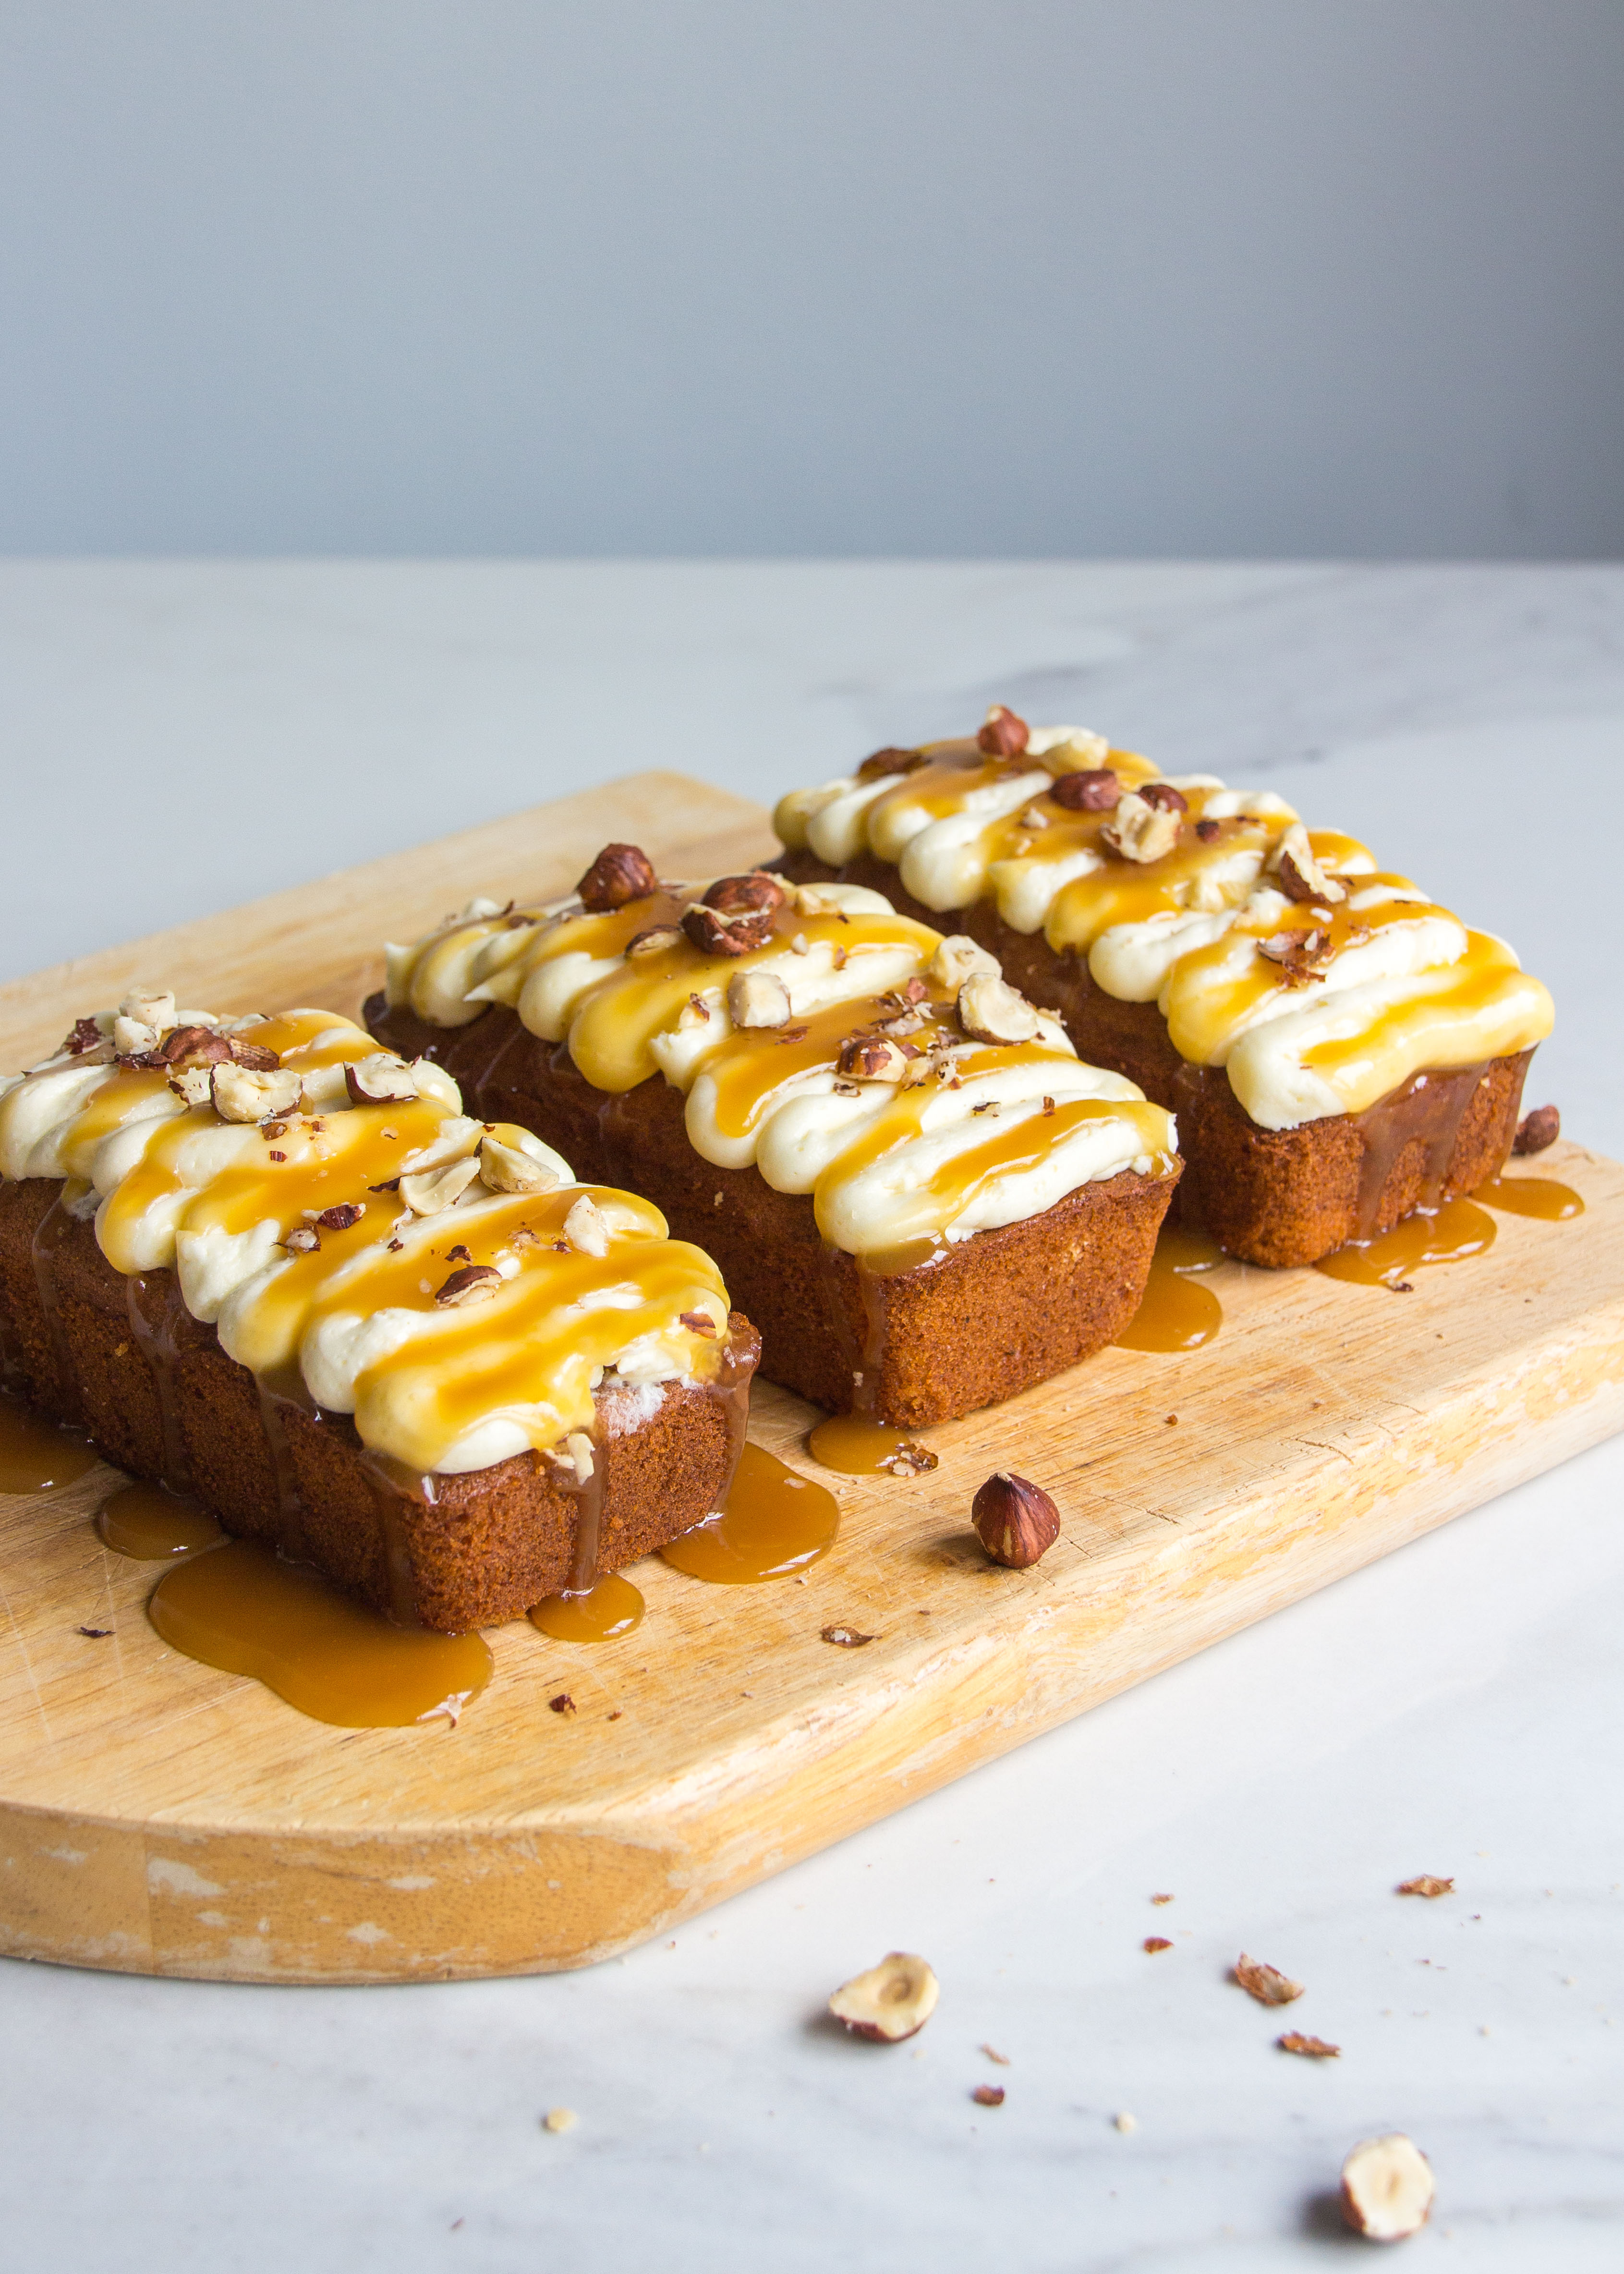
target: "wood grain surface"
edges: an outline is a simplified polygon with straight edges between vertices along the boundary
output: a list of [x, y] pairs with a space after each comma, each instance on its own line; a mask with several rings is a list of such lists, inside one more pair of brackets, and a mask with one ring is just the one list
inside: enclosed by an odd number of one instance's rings
[[[0, 1948], [15, 1954], [150, 1973], [264, 1981], [382, 1981], [549, 1969], [585, 1964], [652, 1935], [1577, 1452], [1624, 1426], [1624, 1169], [1565, 1144], [1535, 1164], [1582, 1191], [1589, 1213], [1569, 1225], [1503, 1216], [1487, 1257], [1417, 1275], [1411, 1295], [1227, 1264], [1208, 1277], [1227, 1314], [1215, 1344], [1177, 1359], [1114, 1350], [1015, 1402], [928, 1433], [941, 1465], [915, 1480], [838, 1480], [842, 1537], [802, 1583], [715, 1588], [651, 1561], [635, 1569], [649, 1615], [621, 1643], [566, 1646], [519, 1621], [492, 1633], [496, 1676], [455, 1726], [352, 1732], [308, 1721], [252, 1680], [224, 1675], [167, 1650], [143, 1613], [159, 1570], [104, 1551], [91, 1517], [118, 1480], [106, 1468], [52, 1494], [0, 1497]], [[220, 1012], [315, 999], [351, 1010], [375, 975], [380, 941], [406, 936], [478, 890], [530, 899], [564, 890], [605, 836], [636, 837], [670, 873], [711, 873], [767, 851], [765, 816], [743, 802], [670, 774], [649, 774], [0, 989], [0, 1065], [22, 1063], [134, 978], [157, 980]], [[1028, 1573], [989, 1568], [966, 1522], [974, 1486], [1007, 1466], [1044, 1483], [1063, 1511], [1060, 1540]], [[811, 1409], [765, 1385], [753, 1401], [752, 1434], [801, 1465]], [[821, 1640], [834, 1622], [876, 1637], [859, 1650]], [[562, 1689], [578, 1706], [568, 1719], [546, 1708]]]

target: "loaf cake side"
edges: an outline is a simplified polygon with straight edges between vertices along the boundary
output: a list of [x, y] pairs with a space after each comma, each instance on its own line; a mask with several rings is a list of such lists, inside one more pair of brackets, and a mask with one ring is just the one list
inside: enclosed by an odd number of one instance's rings
[[[393, 1060], [350, 1022], [313, 1013], [229, 1028], [188, 1013], [191, 1032], [216, 1037], [154, 1067], [108, 1048], [99, 1031], [0, 1095], [0, 1319], [10, 1385], [89, 1430], [109, 1457], [135, 1474], [193, 1491], [230, 1532], [258, 1538], [316, 1566], [390, 1614], [451, 1632], [512, 1616], [550, 1594], [581, 1588], [699, 1523], [726, 1493], [758, 1346], [708, 1256], [673, 1240], [646, 1201], [575, 1180], [564, 1163], [523, 1131], [471, 1119], [443, 1073]], [[270, 1115], [235, 1122], [215, 1110], [207, 1056], [236, 1035], [282, 1084]]]
[[[699, 887], [659, 885], [635, 848], [619, 848], [640, 889], [595, 909], [587, 899], [531, 912], [475, 906], [429, 939], [391, 952], [391, 985], [365, 1012], [377, 1037], [446, 1065], [482, 1111], [514, 1120], [657, 1201], [676, 1231], [709, 1246], [763, 1336], [763, 1371], [818, 1404], [916, 1427], [1008, 1397], [1091, 1355], [1116, 1337], [1138, 1306], [1178, 1167], [1170, 1118], [1119, 1077], [1080, 1063], [1060, 1029], [1009, 990], [975, 945], [898, 918], [876, 895], [843, 889], [794, 895], [757, 872]], [[713, 946], [713, 911], [730, 935]]]
[[1186, 1171], [1174, 1208], [1246, 1260], [1274, 1266], [1310, 1262], [1350, 1240], [1372, 1239], [1417, 1207], [1433, 1208], [1494, 1174], [1510, 1149], [1530, 1050], [1552, 1025], [1550, 998], [1500, 938], [1470, 931], [1405, 877], [1379, 870], [1368, 849], [1337, 832], [1308, 831], [1278, 796], [1231, 792], [1210, 775], [1165, 779], [1149, 761], [1076, 728], [1035, 729], [998, 710], [975, 740], [879, 752], [854, 774], [782, 800], [775, 820], [787, 849], [774, 870], [801, 885], [842, 881], [883, 892], [902, 913], [931, 922], [951, 918], [997, 957], [1012, 983], [1063, 1020], [1079, 1053], [1119, 1071], [1178, 1116]]

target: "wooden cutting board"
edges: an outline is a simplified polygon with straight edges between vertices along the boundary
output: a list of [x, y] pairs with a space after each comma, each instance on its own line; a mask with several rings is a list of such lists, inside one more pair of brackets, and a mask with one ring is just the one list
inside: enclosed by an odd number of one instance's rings
[[[912, 1480], [839, 1480], [841, 1539], [802, 1583], [712, 1587], [651, 1560], [635, 1568], [649, 1613], [629, 1638], [594, 1648], [556, 1644], [520, 1621], [492, 1634], [496, 1675], [457, 1725], [354, 1732], [309, 1721], [252, 1680], [222, 1675], [167, 1650], [143, 1615], [158, 1570], [104, 1551], [90, 1519], [117, 1480], [105, 1468], [56, 1493], [0, 1498], [0, 1948], [14, 1954], [156, 1974], [267, 1981], [395, 1980], [563, 1969], [605, 1957], [672, 1925], [1624, 1427], [1624, 1169], [1566, 1144], [1538, 1163], [1584, 1194], [1589, 1213], [1568, 1225], [1504, 1216], [1486, 1257], [1417, 1274], [1411, 1295], [1227, 1264], [1208, 1277], [1226, 1312], [1217, 1342], [1178, 1359], [1113, 1351], [1009, 1404], [928, 1433], [941, 1465]], [[0, 988], [0, 1066], [42, 1054], [73, 1019], [149, 979], [220, 1012], [319, 1001], [351, 1013], [380, 974], [379, 943], [410, 936], [477, 891], [531, 899], [564, 891], [606, 837], [637, 837], [669, 873], [712, 873], [764, 855], [771, 843], [761, 809], [678, 775], [650, 773]], [[975, 1485], [1006, 1466], [1044, 1483], [1063, 1510], [1063, 1536], [1038, 1568], [1019, 1575], [989, 1568], [966, 1524]], [[752, 1434], [801, 1465], [811, 1409], [764, 1384], [753, 1401]], [[876, 1637], [859, 1650], [820, 1639], [837, 1623]], [[546, 1708], [560, 1690], [576, 1700], [573, 1719]]]

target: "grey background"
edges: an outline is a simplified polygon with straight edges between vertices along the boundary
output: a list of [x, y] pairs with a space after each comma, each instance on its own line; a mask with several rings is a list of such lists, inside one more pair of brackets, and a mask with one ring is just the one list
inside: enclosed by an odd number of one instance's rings
[[10, 552], [1597, 555], [1624, 551], [1624, 6], [1613, 0], [6, 0], [0, 7], [0, 548]]

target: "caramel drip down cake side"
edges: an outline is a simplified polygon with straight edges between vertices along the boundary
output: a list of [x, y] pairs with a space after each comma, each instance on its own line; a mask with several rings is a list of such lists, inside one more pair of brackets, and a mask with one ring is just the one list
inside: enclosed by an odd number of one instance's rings
[[1152, 762], [1091, 732], [1064, 726], [1034, 729], [999, 707], [977, 738], [877, 753], [856, 772], [780, 800], [774, 824], [786, 847], [836, 872], [864, 862], [894, 868], [907, 896], [943, 917], [985, 903], [1009, 928], [1085, 965], [1091, 983], [1120, 1003], [1156, 1005], [1184, 1063], [1221, 1070], [1252, 1122], [1273, 1132], [1367, 1110], [1425, 1069], [1462, 1069], [1530, 1050], [1552, 1029], [1551, 997], [1497, 935], [1470, 930], [1403, 874], [1382, 870], [1364, 844], [1335, 830], [1310, 830], [1278, 795], [1232, 790], [1211, 774], [1164, 777]]
[[1174, 1118], [1124, 1077], [1080, 1061], [1060, 1024], [1007, 986], [987, 951], [898, 915], [879, 893], [847, 885], [795, 888], [759, 871], [702, 886], [661, 884], [636, 848], [609, 847], [569, 901], [524, 911], [477, 903], [418, 944], [388, 950], [387, 1005], [442, 1029], [469, 1025], [491, 1004], [508, 1005], [532, 1036], [567, 1046], [574, 1065], [597, 1091], [613, 1097], [658, 1076], [682, 1096], [686, 1136], [697, 1156], [723, 1170], [753, 1169], [779, 1193], [809, 1195], [823, 1241], [866, 1261], [923, 1260], [985, 1231], [1039, 1217], [1071, 1193], [1128, 1172], [1161, 1179], [1177, 1173]]
[[577, 1184], [566, 1161], [524, 1129], [473, 1120], [442, 1069], [383, 1052], [362, 1029], [319, 1009], [237, 1020], [176, 1008], [172, 997], [150, 991], [129, 998], [118, 1013], [80, 1020], [56, 1055], [0, 1088], [0, 1175], [8, 1181], [61, 1179], [60, 1209], [94, 1225], [102, 1256], [125, 1278], [172, 1270], [187, 1312], [265, 1386], [291, 1387], [307, 1406], [350, 1417], [365, 1452], [417, 1477], [462, 1476], [532, 1451], [580, 1482], [591, 1473], [593, 1430], [604, 1396], [622, 1390], [633, 1411], [653, 1412], [668, 1388], [713, 1382], [726, 1365], [730, 1307], [718, 1268], [699, 1248], [669, 1239], [659, 1211], [630, 1193]]

